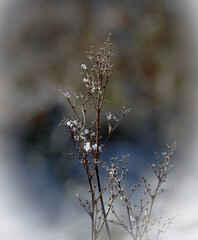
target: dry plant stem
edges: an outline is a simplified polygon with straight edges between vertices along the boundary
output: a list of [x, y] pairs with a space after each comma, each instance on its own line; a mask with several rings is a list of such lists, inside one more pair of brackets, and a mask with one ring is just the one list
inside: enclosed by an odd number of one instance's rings
[[[104, 220], [108, 236], [109, 240], [112, 240], [110, 231], [108, 223], [106, 220], [107, 217], [105, 211], [104, 203], [103, 198], [101, 193], [100, 198], [102, 208], [103, 216], [104, 216]], [[96, 172], [97, 180], [98, 188], [99, 192], [101, 192], [100, 179], [98, 170], [98, 166], [96, 164]]]
[[92, 235], [91, 239], [94, 240], [96, 239], [96, 230], [94, 221], [94, 217], [95, 203], [95, 193], [92, 186], [92, 178], [88, 172], [89, 170], [87, 165], [87, 171], [88, 181], [90, 186], [90, 190], [92, 201], [92, 209], [90, 213], [91, 220], [92, 224]]
[[[90, 217], [91, 223], [91, 240], [97, 240], [105, 224], [108, 237], [104, 240], [112, 240], [109, 223], [113, 223], [122, 226], [130, 235], [133, 240], [149, 240], [149, 231], [154, 223], [151, 222], [152, 212], [157, 197], [160, 193], [166, 191], [160, 187], [166, 180], [167, 175], [171, 168], [170, 159], [175, 149], [176, 145], [168, 146], [169, 153], [163, 152], [161, 157], [157, 155], [157, 163], [150, 166], [157, 178], [156, 187], [150, 185], [143, 176], [144, 197], [140, 199], [140, 204], [133, 204], [131, 197], [134, 191], [142, 185], [136, 183], [130, 189], [130, 193], [121, 182], [128, 171], [127, 166], [124, 162], [127, 156], [123, 155], [121, 159], [112, 157], [109, 164], [101, 161], [101, 157], [107, 142], [124, 117], [131, 111], [123, 106], [123, 112], [119, 118], [113, 115], [110, 111], [106, 113], [108, 128], [107, 136], [100, 135], [100, 119], [103, 107], [108, 102], [105, 98], [105, 91], [113, 71], [114, 64], [110, 64], [112, 55], [110, 39], [109, 38], [104, 43], [104, 47], [99, 50], [96, 56], [92, 49], [87, 56], [90, 60], [92, 65], [91, 69], [84, 64], [80, 65], [83, 70], [82, 76], [84, 85], [87, 89], [85, 97], [81, 92], [72, 100], [68, 92], [62, 91], [63, 95], [69, 104], [75, 116], [75, 119], [63, 119], [62, 124], [68, 126], [70, 133], [72, 142], [77, 153], [77, 157], [82, 165], [87, 176], [90, 196], [85, 201], [77, 195], [81, 205]], [[165, 232], [173, 220], [169, 218], [167, 223], [160, 227], [160, 219], [155, 240], [159, 240], [161, 234]], [[104, 185], [101, 185], [99, 166], [101, 166], [107, 171], [107, 180]], [[122, 201], [122, 205], [125, 209], [126, 218], [115, 209], [116, 200]], [[90, 106], [95, 112], [94, 119], [89, 123], [87, 115]], [[105, 206], [104, 202], [103, 195], [108, 188], [109, 192], [109, 197]], [[110, 211], [113, 215], [114, 219], [110, 220], [108, 218]], [[103, 144], [100, 143], [102, 137], [103, 139]], [[147, 196], [149, 201], [145, 201]]]
[[[97, 181], [98, 189], [99, 193], [101, 193], [101, 188], [99, 172], [98, 168], [99, 152], [99, 136], [100, 120], [100, 110], [98, 107], [96, 110], [96, 137], [97, 151], [95, 161], [95, 168]], [[107, 216], [106, 215], [102, 194], [100, 194], [100, 198], [102, 210], [103, 215], [106, 228], [109, 240], [112, 240], [110, 231], [108, 223], [106, 220]], [[99, 104], [99, 100], [98, 98], [98, 102]]]
[[[111, 44], [109, 39], [110, 35], [105, 43], [104, 41], [104, 47], [100, 49], [96, 57], [92, 50], [87, 54], [92, 64], [92, 68], [88, 69], [85, 64], [80, 65], [83, 70], [83, 82], [88, 91], [85, 97], [81, 93], [72, 100], [70, 94], [64, 91], [61, 91], [77, 118], [72, 120], [64, 119], [63, 124], [68, 126], [74, 147], [78, 153], [78, 158], [81, 163], [82, 164], [88, 179], [89, 187], [89, 191], [91, 195], [91, 201], [86, 200], [85, 204], [78, 196], [81, 205], [90, 216], [92, 225], [91, 238], [92, 240], [96, 240], [104, 225], [106, 226], [108, 236], [108, 240], [112, 240], [109, 227], [107, 220], [107, 216], [110, 211], [110, 207], [105, 212], [105, 207], [103, 199], [103, 194], [106, 189], [101, 187], [99, 168], [100, 162], [100, 156], [104, 147], [103, 145], [100, 146], [100, 125], [100, 114], [103, 107], [106, 102], [104, 98], [106, 86], [109, 80], [113, 70], [113, 65], [109, 64], [113, 54], [111, 52]], [[89, 125], [86, 120], [87, 106], [94, 107], [96, 113], [95, 120]], [[82, 113], [82, 121], [77, 110], [78, 106]], [[90, 162], [88, 158], [88, 155], [93, 157]], [[96, 198], [96, 188], [98, 188], [98, 195]], [[99, 210], [98, 206], [99, 200], [101, 207]], [[94, 184], [93, 179], [97, 181], [96, 185]], [[99, 211], [101, 215], [99, 219], [98, 215]], [[88, 103], [88, 99], [90, 99], [91, 103]]]
[[127, 205], [126, 204], [128, 218], [129, 223], [130, 227], [130, 231], [133, 237], [132, 225], [130, 217], [130, 208], [128, 202]]
[[156, 197], [157, 196], [160, 185], [160, 181], [159, 181], [155, 191], [155, 194], [151, 196], [151, 200], [152, 198], [151, 202], [148, 215], [147, 214], [147, 218], [145, 222], [145, 230], [148, 226], [148, 225], [151, 214], [153, 207], [154, 202]]
[[[111, 198], [108, 209], [107, 210], [106, 215], [107, 217], [109, 213], [112, 207], [112, 206], [114, 199], [115, 198]], [[105, 219], [105, 222], [104, 220], [100, 227], [97, 233], [97, 237], [99, 235], [103, 227], [104, 223], [107, 223], [107, 219]], [[110, 236], [111, 238], [111, 235]]]

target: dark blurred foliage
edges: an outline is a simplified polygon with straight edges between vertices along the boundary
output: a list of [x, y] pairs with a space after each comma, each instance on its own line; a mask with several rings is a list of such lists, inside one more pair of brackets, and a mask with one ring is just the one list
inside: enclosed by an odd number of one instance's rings
[[[138, 145], [141, 150], [149, 149], [153, 151], [154, 146], [159, 146], [167, 141], [172, 143], [177, 137], [180, 129], [179, 120], [182, 114], [181, 105], [183, 94], [183, 82], [181, 66], [178, 22], [176, 14], [167, 1], [153, 0], [111, 0], [107, 1], [101, 0], [17, 0], [8, 7], [3, 38], [4, 47], [4, 63], [7, 68], [12, 80], [13, 87], [19, 96], [16, 120], [21, 123], [16, 135], [21, 144], [23, 155], [28, 167], [37, 173], [42, 174], [43, 168], [54, 181], [62, 182], [76, 172], [76, 166], [77, 160], [71, 160], [68, 154], [70, 148], [70, 144], [65, 136], [65, 129], [56, 127], [64, 114], [69, 116], [69, 110], [61, 102], [58, 108], [56, 104], [59, 86], [75, 92], [81, 91], [82, 83], [80, 75], [80, 63], [87, 63], [85, 52], [92, 44], [97, 49], [111, 31], [114, 51], [115, 71], [107, 94], [110, 104], [107, 109], [118, 115], [123, 106], [132, 107], [132, 112], [115, 133], [114, 140], [127, 141], [134, 145]], [[49, 102], [46, 107], [38, 108], [41, 103], [39, 97], [44, 92]], [[30, 105], [20, 103], [29, 99]], [[50, 88], [53, 88], [55, 93], [51, 94]], [[24, 117], [27, 113], [30, 117]]]

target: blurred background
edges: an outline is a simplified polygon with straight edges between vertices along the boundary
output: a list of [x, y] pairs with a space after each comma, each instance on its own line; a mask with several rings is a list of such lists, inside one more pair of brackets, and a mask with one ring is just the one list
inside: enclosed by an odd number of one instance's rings
[[[58, 90], [59, 86], [73, 94], [82, 90], [83, 85], [80, 74], [80, 63], [87, 63], [86, 52], [92, 44], [97, 50], [107, 37], [108, 33], [112, 33], [115, 68], [107, 95], [110, 103], [105, 109], [119, 116], [123, 106], [131, 107], [132, 111], [116, 131], [103, 155], [106, 161], [111, 157], [130, 153], [128, 181], [134, 183], [145, 170], [148, 163], [153, 161], [155, 151], [166, 150], [166, 143], [171, 144], [177, 140], [178, 146], [174, 163], [175, 171], [171, 178], [170, 185], [176, 186], [177, 194], [168, 195], [168, 205], [172, 212], [176, 202], [191, 198], [194, 190], [184, 193], [183, 189], [189, 189], [192, 183], [187, 181], [189, 175], [194, 176], [196, 172], [192, 153], [196, 152], [196, 118], [196, 52], [195, 20], [196, 1], [190, 0], [188, 7], [184, 1], [142, 0], [105, 1], [81, 0], [7, 0], [0, 0], [0, 7], [0, 101], [0, 159], [1, 163], [0, 174], [0, 236], [2, 240], [52, 240], [89, 239], [88, 225], [89, 221], [75, 197], [75, 191], [82, 192], [86, 190], [86, 180], [82, 169], [77, 160], [70, 157], [72, 147], [64, 127], [57, 127], [63, 117], [72, 117], [71, 112]], [[198, 229], [198, 218], [190, 224], [191, 234], [193, 226]], [[179, 230], [175, 230], [173, 239], [187, 239], [179, 237]], [[105, 117], [102, 121], [102, 128], [106, 129]], [[164, 206], [162, 199], [159, 212]], [[175, 200], [175, 195], [180, 196], [180, 200]], [[187, 238], [197, 240], [198, 235], [195, 231], [196, 238]], [[116, 229], [118, 237], [121, 233]]]

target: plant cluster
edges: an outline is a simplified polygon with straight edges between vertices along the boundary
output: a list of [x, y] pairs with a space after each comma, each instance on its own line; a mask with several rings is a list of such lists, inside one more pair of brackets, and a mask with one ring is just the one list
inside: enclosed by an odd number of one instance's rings
[[[124, 156], [120, 159], [114, 158], [110, 159], [109, 163], [105, 163], [101, 158], [107, 142], [124, 117], [131, 111], [124, 107], [121, 115], [119, 118], [115, 116], [110, 112], [106, 112], [106, 116], [108, 127], [108, 132], [104, 137], [101, 133], [101, 116], [104, 105], [108, 103], [105, 97], [105, 92], [112, 75], [114, 65], [112, 62], [112, 44], [109, 36], [97, 53], [93, 52], [93, 47], [87, 52], [87, 56], [90, 61], [92, 67], [88, 67], [84, 64], [81, 65], [82, 71], [82, 81], [86, 90], [85, 94], [80, 93], [73, 97], [66, 91], [60, 90], [75, 115], [72, 119], [63, 119], [61, 124], [67, 126], [75, 151], [73, 155], [77, 157], [83, 168], [87, 178], [89, 195], [86, 200], [82, 199], [79, 193], [75, 194], [81, 205], [89, 216], [91, 221], [91, 240], [97, 240], [104, 226], [106, 228], [108, 239], [112, 240], [110, 228], [110, 224], [117, 224], [125, 229], [133, 240], [145, 240], [149, 239], [149, 233], [151, 232], [152, 226], [158, 224], [158, 230], [155, 239], [160, 239], [162, 233], [166, 231], [172, 221], [172, 217], [163, 224], [161, 224], [161, 218], [152, 220], [152, 212], [154, 203], [158, 195], [165, 191], [162, 187], [172, 166], [170, 162], [176, 146], [175, 142], [172, 146], [168, 146], [168, 152], [164, 152], [161, 156], [156, 156], [157, 159], [155, 164], [149, 165], [156, 177], [156, 183], [153, 187], [143, 176], [141, 184], [135, 184], [129, 189], [124, 186], [123, 179], [128, 172], [126, 159], [128, 155]], [[134, 191], [139, 188], [143, 188], [143, 196], [136, 204], [133, 199]], [[106, 171], [106, 180], [103, 185], [101, 181], [101, 170]], [[121, 215], [119, 211], [117, 201], [124, 209]], [[92, 111], [92, 121], [87, 116], [90, 111]]]

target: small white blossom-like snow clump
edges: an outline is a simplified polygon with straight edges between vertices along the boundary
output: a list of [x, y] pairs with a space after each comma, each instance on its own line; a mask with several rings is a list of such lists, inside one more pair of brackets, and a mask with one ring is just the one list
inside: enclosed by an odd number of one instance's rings
[[87, 69], [86, 65], [85, 64], [81, 64], [81, 68], [85, 70]]
[[109, 170], [109, 174], [112, 176], [116, 173], [116, 170], [117, 169], [113, 168]]
[[95, 152], [97, 149], [97, 144], [94, 144], [93, 146], [92, 144], [92, 148]]
[[84, 147], [85, 151], [88, 152], [92, 149], [91, 148], [90, 142], [87, 142]]
[[84, 131], [85, 134], [88, 134], [89, 132], [88, 128], [87, 130], [86, 128]]
[[94, 93], [96, 89], [94, 81], [92, 84], [91, 92]]
[[67, 121], [66, 123], [69, 128], [71, 125], [71, 121]]
[[[92, 148], [95, 152], [97, 149], [97, 144], [93, 144], [92, 147]], [[100, 153], [102, 150], [101, 146], [100, 145], [98, 149]]]
[[113, 114], [112, 116], [111, 112], [107, 112], [109, 113], [106, 113], [107, 119], [109, 121], [113, 118]]
[[88, 79], [84, 78], [83, 77], [83, 82], [86, 83], [89, 81]]
[[70, 98], [71, 96], [68, 92], [64, 92], [64, 96], [67, 98]]

